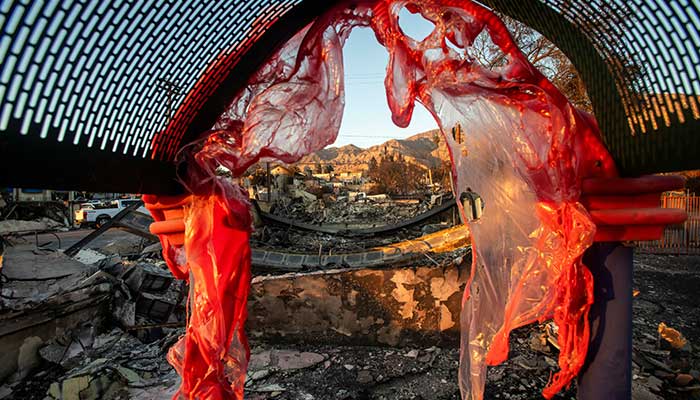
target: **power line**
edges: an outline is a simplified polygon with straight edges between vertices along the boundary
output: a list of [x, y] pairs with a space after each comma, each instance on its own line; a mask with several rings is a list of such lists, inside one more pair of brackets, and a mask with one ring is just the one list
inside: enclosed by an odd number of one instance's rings
[[385, 134], [383, 135], [368, 135], [364, 132], [355, 131], [351, 131], [339, 132], [338, 136], [353, 137], [359, 137], [382, 138], [395, 139], [399, 140], [403, 138], [406, 138], [432, 131], [439, 130], [439, 128], [437, 125], [432, 129], [430, 129], [423, 131], [403, 132], [394, 136]]
[[378, 72], [374, 73], [363, 73], [349, 74], [345, 74], [343, 75], [347, 77], [358, 76], [384, 76], [387, 74], [384, 72]]
[[399, 138], [392, 136], [385, 136], [365, 135], [356, 135], [338, 134], [337, 138], [338, 137], [342, 137], [359, 138], [375, 138], [392, 139], [403, 140]]

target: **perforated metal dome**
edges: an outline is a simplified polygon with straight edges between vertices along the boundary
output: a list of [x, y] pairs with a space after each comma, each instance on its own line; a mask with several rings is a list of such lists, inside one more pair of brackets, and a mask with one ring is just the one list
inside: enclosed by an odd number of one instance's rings
[[[304, 6], [289, 13], [299, 0], [203, 2], [115, 1], [2, 2], [0, 12], [0, 52], [2, 61], [0, 79], [0, 184], [24, 186], [139, 192], [178, 191], [171, 159], [181, 141], [169, 141], [168, 157], [151, 158], [151, 144], [154, 134], [165, 128], [171, 116], [208, 66], [218, 57], [226, 57], [228, 66], [238, 65], [238, 74], [240, 81], [260, 63], [268, 52], [314, 16]], [[212, 90], [218, 81], [212, 79]]]
[[[5, 2], [0, 5], [0, 181], [2, 185], [161, 193], [178, 191], [173, 160], [176, 150], [210, 127], [227, 103], [269, 53], [315, 17], [329, 8], [334, 2], [289, 0], [267, 1], [187, 2], [97, 1]], [[697, 3], [687, 1], [639, 0], [616, 1], [532, 0], [488, 0], [484, 3], [521, 21], [544, 34], [570, 57], [585, 81], [608, 148], [625, 175], [699, 168], [700, 90], [700, 20]], [[168, 128], [157, 152], [151, 152], [154, 135]], [[196, 96], [186, 97], [200, 81]], [[172, 115], [179, 108], [185, 111], [179, 115]], [[199, 80], [206, 73], [209, 79]]]
[[607, 146], [623, 174], [632, 175], [700, 168], [700, 20], [699, 3], [685, 0], [618, 0], [606, 1], [547, 0], [524, 3], [516, 0], [486, 0], [490, 5], [539, 31], [557, 45], [573, 62], [585, 83]]

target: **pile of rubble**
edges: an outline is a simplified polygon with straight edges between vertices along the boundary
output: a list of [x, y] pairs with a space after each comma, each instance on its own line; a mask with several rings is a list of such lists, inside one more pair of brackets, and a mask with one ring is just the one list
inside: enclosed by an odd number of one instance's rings
[[56, 201], [42, 202], [12, 202], [8, 203], [0, 198], [0, 222], [11, 221], [10, 225], [20, 222], [40, 222], [53, 227], [57, 226], [64, 227], [70, 227], [72, 218], [68, 209], [64, 203]]
[[[271, 398], [288, 400], [307, 399], [460, 399], [457, 381], [459, 352], [457, 348], [410, 348], [354, 346], [269, 345], [260, 343], [253, 351], [247, 384], [247, 398], [259, 400]], [[485, 391], [485, 399], [527, 400], [541, 398], [541, 391], [547, 383], [551, 374], [557, 370], [558, 349], [556, 326], [549, 322], [517, 329], [511, 334], [510, 358], [501, 365], [489, 367]], [[700, 399], [700, 381], [698, 374], [698, 353], [687, 344], [685, 349], [669, 349], [670, 343], [657, 334], [643, 341], [634, 340], [632, 399], [639, 400]], [[576, 382], [571, 387], [556, 396], [557, 399], [576, 399]]]
[[428, 201], [411, 200], [407, 201], [393, 201], [389, 199], [378, 201], [368, 199], [353, 201], [345, 199], [338, 199], [330, 198], [311, 201], [301, 198], [294, 199], [282, 198], [273, 205], [271, 210], [273, 214], [305, 223], [322, 224], [346, 224], [361, 227], [391, 225], [416, 216], [429, 210], [430, 206]]
[[142, 259], [138, 261], [123, 261], [102, 269], [116, 278], [118, 283], [114, 292], [112, 316], [120, 325], [129, 329], [135, 329], [139, 336], [143, 335], [144, 340], [148, 342], [149, 329], [141, 329], [140, 327], [158, 326], [162, 324], [183, 325], [186, 319], [186, 304], [188, 288], [184, 281], [175, 280], [163, 260], [155, 260]]
[[[134, 390], [159, 384], [165, 376], [178, 377], [165, 360], [164, 354], [183, 332], [177, 328], [185, 325], [187, 288], [183, 282], [174, 279], [162, 260], [143, 257], [137, 261], [124, 260], [118, 254], [108, 255], [85, 248], [72, 259], [59, 251], [43, 249], [17, 242], [4, 253], [0, 289], [0, 351], [3, 362], [0, 366], [0, 398], [30, 399], [35, 398], [73, 399], [134, 398]], [[128, 389], [131, 394], [125, 397], [116, 396]]]
[[700, 286], [700, 256], [687, 256], [635, 254], [635, 296], [633, 304], [633, 328], [634, 342], [633, 365], [633, 389], [644, 394], [640, 399], [659, 400], [664, 399], [700, 399], [700, 313], [696, 312], [700, 304], [700, 299], [697, 295], [697, 291]]
[[68, 230], [65, 225], [47, 217], [43, 217], [36, 220], [0, 220], [0, 235], [11, 235], [39, 231], [37, 232], [62, 230]]
[[[163, 399], [172, 397], [179, 384], [179, 377], [164, 356], [184, 331], [188, 287], [172, 277], [159, 255], [159, 245], [144, 249], [141, 256], [127, 260], [119, 254], [134, 249], [109, 244], [110, 251], [83, 250], [73, 259], [58, 251], [44, 250], [28, 244], [6, 249], [0, 284], [0, 399]], [[252, 354], [246, 384], [246, 399], [270, 399], [302, 400], [325, 399], [460, 399], [457, 384], [459, 351], [457, 347], [434, 347], [434, 342], [408, 347], [347, 345], [362, 344], [360, 335], [352, 337], [358, 342], [314, 343], [310, 340], [291, 342], [272, 341], [251, 329]], [[697, 289], [700, 285], [700, 257], [635, 255], [633, 399], [646, 400], [677, 399], [700, 399], [700, 319]], [[504, 364], [488, 369], [485, 398], [519, 400], [541, 398], [540, 392], [557, 366], [558, 351], [557, 330], [552, 322], [520, 328], [512, 333], [510, 358]], [[311, 285], [307, 274], [299, 273], [291, 284], [295, 289], [265, 296], [271, 303], [293, 301], [305, 279], [317, 295], [320, 287]], [[444, 269], [457, 252], [426, 259], [424, 264]], [[341, 238], [318, 234], [322, 249]], [[309, 238], [290, 231], [289, 242], [310, 242]], [[575, 384], [556, 398], [575, 399]], [[316, 248], [317, 242], [300, 246], [305, 252]], [[251, 312], [251, 320], [274, 316]], [[331, 303], [332, 297], [323, 297], [319, 304]], [[268, 286], [279, 289], [279, 282]], [[405, 283], [412, 291], [416, 285]]]
[[[274, 398], [282, 400], [345, 399], [383, 399], [387, 400], [410, 399], [460, 399], [457, 381], [459, 350], [455, 347], [400, 348], [396, 347], [276, 344], [253, 341], [246, 385], [246, 399], [259, 400]], [[180, 384], [176, 373], [165, 361], [166, 350], [183, 331], [174, 328], [164, 338], [146, 345], [123, 331], [116, 329], [84, 343], [82, 347], [71, 346], [67, 351], [59, 345], [47, 346], [40, 351], [43, 358], [55, 360], [19, 385], [5, 386], [0, 392], [13, 390], [11, 398], [24, 399], [96, 399], [139, 399], [170, 398]], [[557, 369], [556, 337], [551, 335], [550, 323], [515, 330], [512, 336], [511, 357], [504, 364], [489, 368], [485, 395], [487, 399], [527, 400], [538, 398], [551, 373]], [[697, 376], [676, 373], [674, 378], [657, 378], [658, 373], [648, 374], [649, 370], [636, 364], [639, 352], [635, 349], [633, 399], [698, 399]], [[562, 399], [576, 399], [576, 384], [556, 397]], [[65, 351], [65, 356], [60, 360], [54, 355]], [[49, 365], [60, 365], [61, 369], [49, 368]]]
[[274, 250], [283, 249], [288, 252], [327, 255], [345, 253], [360, 252], [408, 240], [412, 240], [424, 235], [447, 229], [453, 226], [452, 219], [445, 215], [437, 215], [424, 222], [384, 233], [364, 234], [353, 234], [353, 230], [391, 226], [415, 217], [430, 210], [432, 205], [429, 201], [409, 200], [394, 201], [388, 198], [381, 200], [364, 199], [351, 201], [342, 198], [338, 199], [331, 198], [312, 200], [299, 197], [295, 199], [289, 198], [280, 198], [271, 208], [271, 214], [300, 223], [338, 229], [339, 234], [300, 229], [280, 224], [263, 225], [256, 228], [251, 237], [253, 247], [265, 250]]
[[168, 398], [172, 396], [179, 381], [177, 373], [167, 362], [165, 358], [168, 349], [183, 332], [179, 330], [172, 330], [160, 340], [150, 343], [144, 343], [125, 331], [116, 328], [104, 334], [95, 335], [88, 326], [83, 335], [63, 337], [56, 339], [39, 350], [43, 363], [44, 369], [38, 373], [34, 374], [19, 385], [6, 386], [7, 390], [12, 390], [13, 398], [66, 400], [73, 399], [87, 400], [100, 399], [140, 399]]

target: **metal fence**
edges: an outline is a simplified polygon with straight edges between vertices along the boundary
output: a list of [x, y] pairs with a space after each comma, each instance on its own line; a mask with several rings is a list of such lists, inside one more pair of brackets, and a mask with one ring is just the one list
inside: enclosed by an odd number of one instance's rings
[[661, 207], [666, 208], [676, 208], [685, 209], [688, 214], [688, 218], [685, 223], [667, 227], [662, 238], [655, 241], [641, 241], [637, 243], [637, 249], [642, 252], [651, 253], [674, 254], [700, 254], [700, 196], [694, 194], [684, 193], [664, 193], [661, 198]]

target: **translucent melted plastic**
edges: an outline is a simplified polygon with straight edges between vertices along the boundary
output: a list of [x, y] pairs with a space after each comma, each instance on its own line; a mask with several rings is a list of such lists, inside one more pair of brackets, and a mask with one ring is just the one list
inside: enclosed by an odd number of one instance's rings
[[[589, 334], [587, 314], [593, 297], [591, 273], [581, 264], [581, 254], [591, 245], [596, 228], [579, 200], [581, 177], [615, 175], [614, 165], [598, 138], [596, 121], [571, 106], [564, 96], [523, 57], [500, 20], [490, 11], [467, 0], [406, 1], [363, 1], [335, 8], [298, 33], [269, 59], [239, 94], [211, 132], [183, 153], [189, 162], [183, 181], [194, 194], [194, 203], [186, 209], [186, 255], [193, 286], [192, 315], [183, 344], [172, 351], [170, 357], [184, 378], [180, 394], [192, 398], [240, 398], [248, 355], [242, 328], [246, 312], [241, 306], [249, 280], [248, 218], [246, 200], [228, 180], [216, 177], [216, 167], [225, 166], [237, 177], [255, 162], [268, 158], [292, 162], [335, 141], [344, 105], [342, 46], [353, 26], [370, 26], [391, 55], [385, 81], [388, 102], [395, 124], [408, 126], [416, 100], [435, 116], [451, 151], [457, 196], [469, 187], [481, 195], [487, 208], [482, 219], [470, 223], [474, 253], [471, 281], [465, 293], [461, 318], [462, 344], [459, 384], [464, 398], [481, 399], [488, 366], [507, 359], [509, 331], [534, 321], [554, 318], [559, 327], [560, 368], [542, 394], [549, 398], [569, 383], [581, 368], [586, 354]], [[508, 64], [497, 71], [487, 71], [469, 57], [468, 47], [484, 29], [507, 56]], [[401, 33], [397, 18], [403, 6], [435, 23], [435, 30], [420, 43]], [[464, 143], [457, 143], [448, 133], [458, 123], [465, 133]], [[173, 271], [180, 271], [172, 251], [164, 248]]]

